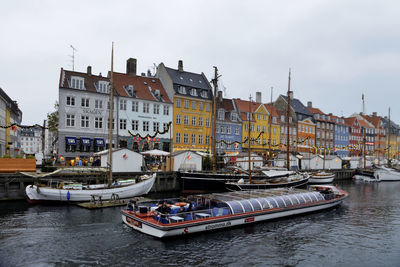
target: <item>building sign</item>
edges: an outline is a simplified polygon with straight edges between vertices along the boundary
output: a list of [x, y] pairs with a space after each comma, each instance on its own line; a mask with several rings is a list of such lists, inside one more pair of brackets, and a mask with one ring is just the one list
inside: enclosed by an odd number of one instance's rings
[[85, 114], [89, 114], [98, 115], [102, 115], [102, 110], [96, 109], [84, 108], [82, 110], [84, 115]]

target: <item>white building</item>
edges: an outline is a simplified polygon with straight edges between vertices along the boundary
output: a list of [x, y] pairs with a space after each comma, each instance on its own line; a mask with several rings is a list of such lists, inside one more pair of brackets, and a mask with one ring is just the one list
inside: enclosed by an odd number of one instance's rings
[[[282, 167], [286, 168], [287, 166], [286, 161], [287, 163], [287, 155], [282, 153], [281, 154], [277, 154], [279, 155], [274, 159], [274, 166], [278, 167]], [[289, 155], [290, 167], [291, 170], [300, 168], [299, 167], [299, 159], [295, 156], [291, 154]]]
[[[245, 170], [248, 170], [249, 168], [249, 160], [248, 153], [244, 152], [240, 153], [236, 156], [236, 165], [241, 168]], [[251, 153], [251, 157], [250, 158], [252, 166], [252, 170], [253, 169], [256, 167], [262, 167], [263, 165], [263, 158], [257, 154]]]
[[[143, 151], [155, 149], [170, 151], [172, 134], [172, 126], [173, 104], [159, 79], [152, 76], [149, 72], [147, 77], [143, 72], [141, 76], [136, 75], [136, 59], [131, 58], [127, 60], [127, 66], [126, 73], [114, 73], [114, 84], [118, 98], [118, 143], [119, 147], [127, 147], [136, 151]], [[147, 135], [152, 136], [148, 138], [141, 138]], [[158, 134], [161, 132], [166, 132], [163, 134]], [[132, 135], [139, 134], [134, 137]]]
[[[112, 172], [141, 172], [144, 164], [143, 156], [135, 151], [130, 150], [126, 148], [118, 149], [112, 151]], [[105, 150], [94, 154], [100, 156], [101, 163], [101, 167], [108, 167], [108, 163], [109, 151]]]
[[183, 150], [181, 151], [176, 151], [171, 154], [171, 156], [173, 164], [173, 171], [185, 170], [186, 171], [201, 171], [202, 169], [202, 156], [198, 153], [195, 151]]
[[[323, 156], [320, 155], [308, 154], [301, 159], [301, 169], [304, 170], [319, 170], [324, 168], [324, 163]], [[326, 155], [325, 164], [325, 169], [341, 169], [342, 167], [342, 159], [339, 157], [335, 155]]]

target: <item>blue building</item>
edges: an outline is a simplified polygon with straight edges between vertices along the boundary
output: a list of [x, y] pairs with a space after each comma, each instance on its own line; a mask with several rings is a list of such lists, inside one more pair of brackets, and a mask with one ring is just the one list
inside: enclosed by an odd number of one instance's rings
[[222, 98], [222, 92], [219, 90], [216, 101], [217, 102], [216, 109], [217, 114], [216, 127], [216, 153], [219, 155], [230, 154], [234, 155], [240, 153], [242, 150], [242, 146], [240, 143], [242, 140], [242, 122], [240, 118], [237, 110], [232, 99], [226, 99]]
[[338, 156], [342, 158], [350, 156], [349, 155], [349, 151], [347, 147], [349, 144], [349, 137], [350, 135], [349, 130], [349, 126], [345, 124], [344, 118], [343, 117], [341, 118], [330, 114], [332, 118], [335, 122], [334, 135], [334, 142], [335, 152]]

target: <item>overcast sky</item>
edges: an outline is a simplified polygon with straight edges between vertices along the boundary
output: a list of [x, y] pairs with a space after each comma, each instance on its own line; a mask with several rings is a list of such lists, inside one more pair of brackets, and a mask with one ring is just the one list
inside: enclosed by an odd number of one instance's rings
[[400, 124], [400, 93], [399, 89], [400, 65], [400, 1], [304, 0], [282, 1], [164, 1], [7, 1], [2, 3], [2, 13], [0, 17], [0, 86], [12, 99], [17, 101], [23, 113], [23, 124], [43, 123], [47, 113], [54, 110], [54, 104], [58, 97], [58, 85], [61, 68], [72, 69], [70, 44], [77, 49], [75, 56], [75, 70], [84, 72], [90, 64], [94, 73], [106, 75], [110, 67], [111, 42], [115, 43], [115, 71], [125, 72], [126, 61], [129, 57], [138, 58], [138, 73], [145, 72], [154, 65], [163, 62], [166, 66], [177, 68], [178, 60], [183, 59], [185, 71], [204, 72], [210, 80], [213, 74], [213, 66], [218, 66], [226, 92], [226, 97], [247, 99], [257, 91], [261, 91], [264, 103], [270, 100], [270, 88], [274, 86], [273, 99], [287, 91], [288, 68], [292, 68], [292, 87], [295, 96], [305, 104], [310, 101], [324, 112], [347, 116], [362, 109], [361, 94], [365, 93], [366, 109], [367, 114], [374, 112], [386, 116], [390, 105], [392, 119]]

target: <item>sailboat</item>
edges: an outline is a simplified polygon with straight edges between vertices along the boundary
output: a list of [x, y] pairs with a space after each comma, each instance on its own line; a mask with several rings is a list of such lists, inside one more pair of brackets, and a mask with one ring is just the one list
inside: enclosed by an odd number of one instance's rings
[[108, 183], [91, 185], [85, 185], [78, 183], [68, 183], [58, 182], [48, 185], [28, 185], [25, 190], [29, 203], [46, 202], [85, 202], [97, 199], [105, 200], [129, 198], [146, 194], [151, 190], [155, 181], [156, 173], [149, 175], [143, 175], [136, 179], [132, 179], [116, 181], [113, 184], [112, 171], [112, 145], [113, 129], [112, 125], [113, 117], [113, 102], [114, 98], [113, 93], [114, 89], [113, 70], [113, 58], [114, 50], [112, 45], [111, 65], [110, 80], [111, 80], [110, 93], [110, 111], [109, 115], [110, 119], [109, 130], [109, 164]]

